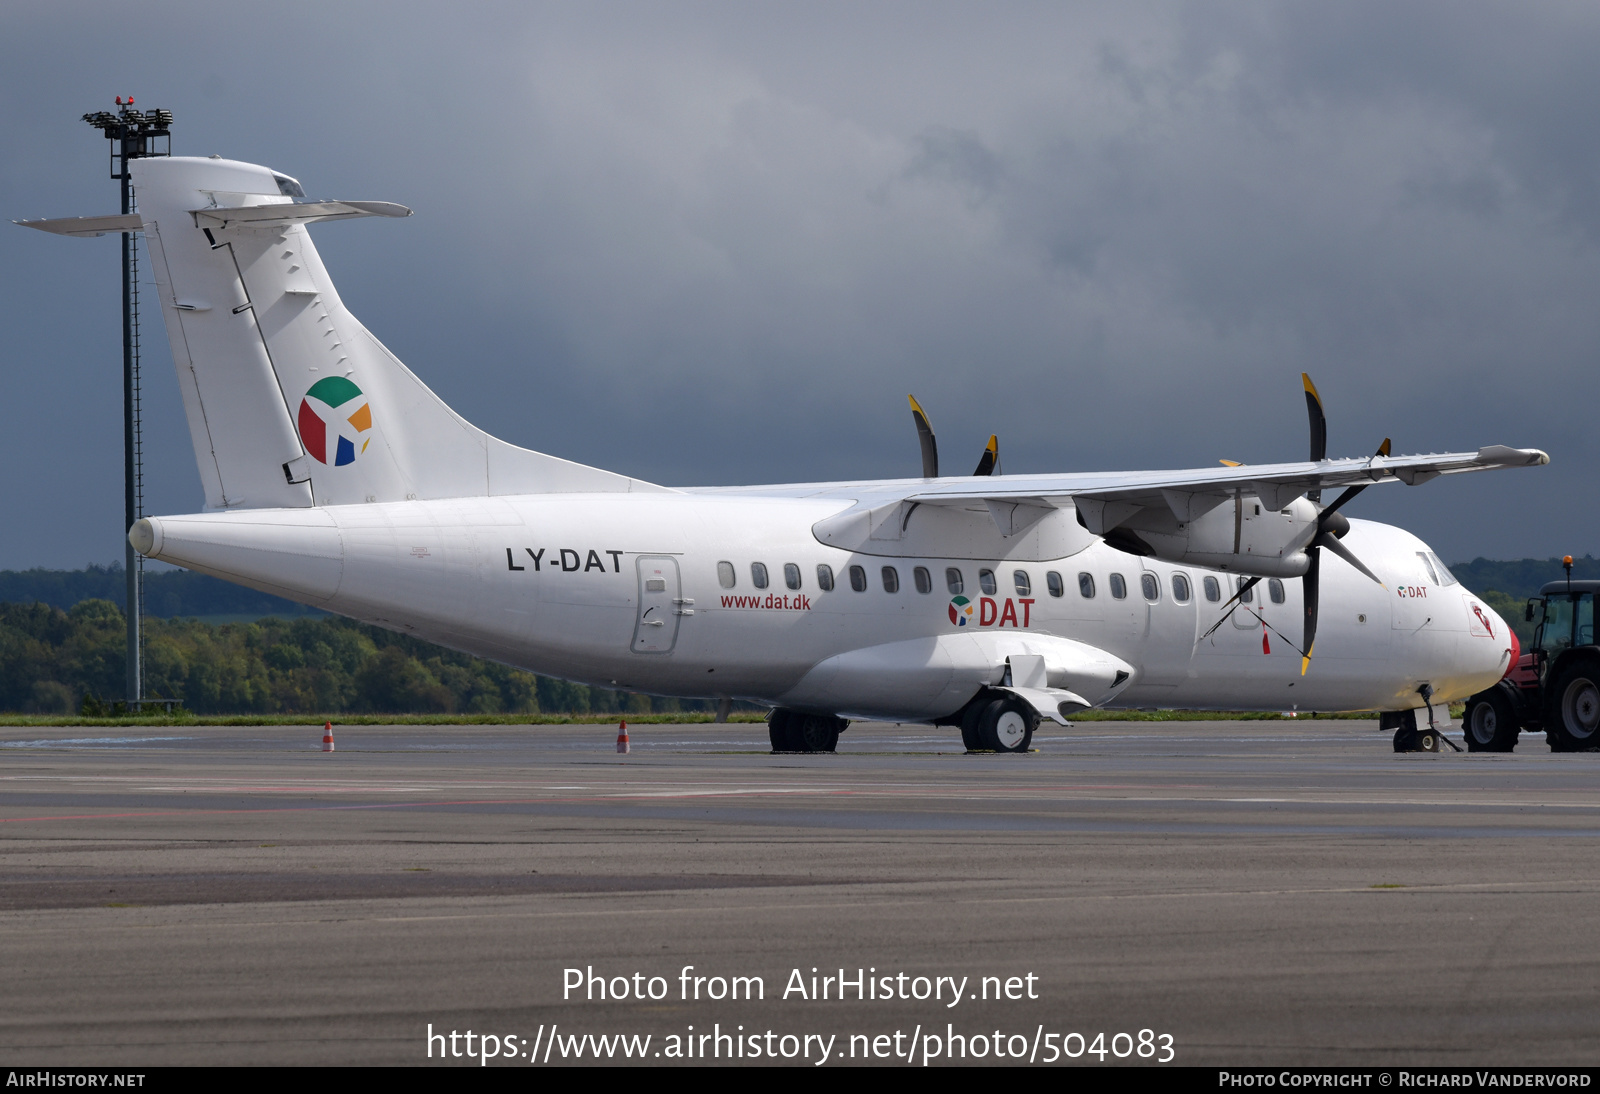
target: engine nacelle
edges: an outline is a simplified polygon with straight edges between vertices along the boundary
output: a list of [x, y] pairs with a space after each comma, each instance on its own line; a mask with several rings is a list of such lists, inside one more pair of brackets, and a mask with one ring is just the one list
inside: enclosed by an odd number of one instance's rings
[[1238, 493], [1230, 497], [1163, 491], [1166, 504], [1158, 506], [1084, 498], [1075, 499], [1079, 521], [1090, 531], [1102, 536], [1109, 545], [1136, 555], [1157, 557], [1167, 561], [1263, 577], [1293, 578], [1305, 575], [1310, 563], [1306, 550], [1316, 535], [1320, 509], [1302, 495], [1289, 498], [1263, 497], [1265, 490], [1258, 494]]

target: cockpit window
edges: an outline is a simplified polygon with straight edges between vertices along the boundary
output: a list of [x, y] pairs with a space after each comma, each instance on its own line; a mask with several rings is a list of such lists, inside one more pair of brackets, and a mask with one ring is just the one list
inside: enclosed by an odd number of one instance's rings
[[1460, 582], [1447, 567], [1436, 553], [1429, 552], [1429, 557], [1438, 576], [1440, 585], [1445, 586], [1456, 584]]
[[1431, 556], [1429, 552], [1417, 552], [1417, 556], [1421, 562], [1430, 580], [1435, 584], [1442, 584], [1434, 570], [1433, 564], [1431, 560]]
[[285, 176], [275, 174], [274, 178], [281, 194], [299, 200], [303, 200], [307, 197], [299, 183], [293, 179]]

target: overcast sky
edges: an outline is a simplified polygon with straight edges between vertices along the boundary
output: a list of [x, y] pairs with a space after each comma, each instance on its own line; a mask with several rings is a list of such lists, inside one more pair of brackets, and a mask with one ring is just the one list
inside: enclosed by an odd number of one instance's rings
[[[1600, 551], [1594, 416], [1600, 317], [1600, 8], [1593, 4], [1418, 3], [794, 4], [81, 3], [10, 0], [0, 8], [0, 212], [8, 219], [115, 212], [104, 139], [78, 119], [122, 94], [174, 111], [174, 152], [257, 161], [300, 178], [311, 197], [393, 200], [415, 208], [413, 219], [325, 224], [312, 231], [350, 309], [461, 414], [506, 440], [675, 486], [916, 475], [919, 450], [904, 395], [914, 392], [933, 418], [946, 471], [968, 471], [993, 431], [1010, 473], [1302, 460], [1308, 444], [1299, 372], [1310, 372], [1326, 401], [1332, 455], [1366, 455], [1390, 435], [1397, 453], [1473, 449], [1490, 442], [1547, 449], [1552, 466], [1371, 490], [1347, 512], [1408, 526], [1450, 560]], [[71, 241], [0, 224], [1, 567], [75, 567], [122, 556], [119, 279], [116, 237]], [[197, 511], [203, 499], [157, 308], [147, 310], [148, 505], [152, 513]]]

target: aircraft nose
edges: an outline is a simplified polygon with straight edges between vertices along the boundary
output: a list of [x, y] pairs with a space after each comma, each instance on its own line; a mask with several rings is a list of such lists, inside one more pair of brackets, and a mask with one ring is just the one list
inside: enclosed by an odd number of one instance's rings
[[1492, 641], [1482, 643], [1480, 652], [1486, 671], [1492, 670], [1504, 675], [1513, 668], [1520, 653], [1520, 643], [1510, 625], [1491, 607], [1475, 597], [1468, 604], [1469, 627], [1474, 634], [1481, 637], [1490, 637]]

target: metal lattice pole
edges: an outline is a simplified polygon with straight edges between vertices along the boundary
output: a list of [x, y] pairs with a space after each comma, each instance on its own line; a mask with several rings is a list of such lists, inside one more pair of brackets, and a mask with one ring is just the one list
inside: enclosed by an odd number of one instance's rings
[[[125, 471], [123, 535], [143, 514], [142, 431], [140, 385], [140, 359], [138, 231], [122, 231], [124, 442]], [[131, 97], [125, 102], [118, 96], [116, 112], [104, 111], [84, 115], [84, 120], [104, 133], [110, 144], [111, 175], [121, 183], [121, 214], [128, 215], [138, 211], [129, 166], [131, 159], [170, 154], [170, 114], [169, 110], [136, 111]], [[130, 710], [142, 708], [144, 629], [143, 558], [125, 540], [127, 701]]]

